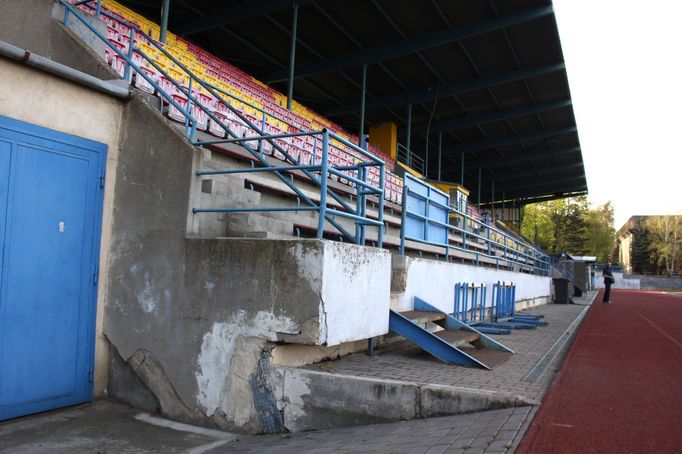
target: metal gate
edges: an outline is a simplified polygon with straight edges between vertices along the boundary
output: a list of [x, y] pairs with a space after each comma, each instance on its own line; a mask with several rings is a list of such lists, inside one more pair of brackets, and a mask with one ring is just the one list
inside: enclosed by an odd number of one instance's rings
[[105, 145], [0, 116], [0, 420], [88, 401], [92, 399], [96, 298], [104, 171], [107, 149]]

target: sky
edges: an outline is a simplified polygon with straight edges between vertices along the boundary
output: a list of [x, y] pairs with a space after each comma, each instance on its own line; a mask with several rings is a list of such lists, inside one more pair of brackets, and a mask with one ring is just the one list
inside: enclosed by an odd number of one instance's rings
[[570, 87], [588, 183], [588, 200], [595, 205], [612, 200], [615, 208], [615, 229], [620, 228], [631, 215], [682, 213], [682, 88], [682, 2], [674, 0], [553, 0]]

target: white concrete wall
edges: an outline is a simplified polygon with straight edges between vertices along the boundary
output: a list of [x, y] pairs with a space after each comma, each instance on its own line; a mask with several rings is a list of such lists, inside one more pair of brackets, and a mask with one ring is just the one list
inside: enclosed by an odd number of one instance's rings
[[[639, 290], [641, 286], [640, 279], [636, 278], [631, 278], [625, 279], [623, 273], [618, 273], [614, 272], [613, 274], [615, 281], [611, 288], [614, 289], [632, 289]], [[600, 289], [604, 288], [604, 277], [600, 274], [596, 274], [596, 289]]]
[[322, 301], [326, 318], [326, 327], [327, 331], [326, 344], [331, 346], [385, 334], [388, 332], [390, 296], [391, 262], [390, 252], [384, 250], [334, 242], [325, 242], [322, 287]]
[[399, 311], [413, 310], [413, 298], [417, 296], [446, 313], [452, 313], [454, 309], [454, 285], [459, 282], [482, 282], [487, 284], [486, 307], [490, 307], [492, 303], [492, 291], [494, 283], [500, 281], [513, 281], [516, 285], [516, 302], [523, 301], [517, 308], [546, 303], [549, 299], [550, 293], [551, 278], [509, 271], [505, 271], [447, 262], [405, 257], [407, 273], [405, 292], [397, 298], [392, 298], [391, 309]]
[[102, 223], [102, 232], [100, 252], [100, 275], [97, 306], [95, 368], [95, 395], [99, 397], [106, 393], [107, 379], [107, 350], [105, 340], [102, 335], [105, 288], [108, 269], [108, 252], [110, 248], [112, 210], [122, 111], [122, 104], [119, 100], [37, 70], [0, 58], [0, 115], [103, 143], [108, 146], [107, 168]]

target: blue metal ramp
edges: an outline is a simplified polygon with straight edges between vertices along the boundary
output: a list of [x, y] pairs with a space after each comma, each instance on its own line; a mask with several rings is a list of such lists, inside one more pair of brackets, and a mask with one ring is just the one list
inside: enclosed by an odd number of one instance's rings
[[[494, 366], [507, 360], [513, 351], [470, 326], [440, 311], [420, 298], [414, 297], [414, 310], [399, 313], [395, 311], [390, 311], [389, 325], [390, 329], [416, 344], [434, 356], [447, 363], [485, 368], [489, 370]], [[428, 329], [429, 325], [437, 329], [432, 331]]]

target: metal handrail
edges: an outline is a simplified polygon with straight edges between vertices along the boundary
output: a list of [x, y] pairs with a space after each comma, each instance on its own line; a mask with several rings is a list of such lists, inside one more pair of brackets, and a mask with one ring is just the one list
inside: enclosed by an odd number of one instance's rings
[[[475, 254], [477, 265], [480, 261], [480, 257], [484, 257], [495, 260], [497, 268], [501, 259], [512, 263], [531, 268], [535, 274], [548, 275], [550, 271], [550, 265], [549, 256], [534, 248], [518, 240], [493, 226], [484, 223], [468, 215], [464, 212], [456, 210], [449, 206], [436, 201], [424, 195], [411, 191], [406, 185], [403, 189], [401, 233], [400, 254], [405, 255], [405, 242], [408, 240], [445, 248], [446, 261], [449, 261], [449, 250], [454, 249]], [[431, 205], [447, 211], [449, 217], [451, 213], [461, 216], [464, 220], [462, 228], [457, 226], [426, 217], [417, 213], [410, 212], [407, 208], [407, 197], [410, 195], [424, 201], [427, 205]], [[448, 232], [447, 244], [406, 236], [406, 221], [407, 217], [418, 219], [428, 224], [446, 228]], [[467, 239], [472, 237], [480, 239], [487, 243], [487, 253], [467, 247]], [[449, 235], [451, 231], [460, 233], [462, 237], [462, 247], [451, 245]], [[479, 231], [487, 231], [486, 236], [467, 230], [467, 225], [479, 226]], [[502, 257], [492, 252], [502, 251]], [[498, 236], [502, 238], [502, 244], [497, 240]]]
[[398, 143], [396, 153], [398, 162], [399, 161], [423, 175], [425, 167], [424, 163], [424, 159], [420, 157], [415, 153], [403, 145]]
[[[252, 122], [237, 109], [221, 97], [212, 86], [197, 76], [152, 38], [133, 24], [100, 10], [102, 0], [91, 0], [77, 3], [95, 9], [88, 3], [96, 2], [97, 15], [105, 15], [129, 28], [130, 34], [128, 53], [124, 53], [115, 46], [79, 13], [72, 3], [66, 0], [58, 0], [65, 7], [64, 24], [68, 25], [69, 13], [78, 19], [125, 62], [124, 78], [127, 79], [131, 68], [142, 77], [164, 98], [186, 117], [187, 133], [192, 143], [199, 146], [209, 144], [195, 140], [197, 121], [191, 114], [192, 105], [197, 106], [213, 121], [230, 135], [264, 167], [270, 169], [275, 176], [286, 185], [301, 199], [320, 214], [317, 236], [322, 238], [325, 219], [347, 238], [359, 244], [365, 244], [365, 225], [376, 225], [378, 232], [377, 244], [381, 248], [383, 239], [383, 218], [385, 171], [385, 162], [363, 149], [339, 136], [326, 130], [320, 131], [304, 131], [296, 127], [304, 135], [312, 136], [322, 134], [323, 140], [321, 162], [319, 167], [312, 170], [307, 166], [301, 165], [299, 160], [275, 142], [277, 136], [270, 136]], [[355, 208], [351, 207], [346, 201], [327, 185], [330, 173], [339, 175], [333, 167], [329, 166], [328, 154], [330, 138], [342, 144], [369, 160], [359, 163], [354, 166], [345, 166], [343, 170], [355, 170], [360, 178], [353, 178], [354, 182], [365, 190], [358, 189]], [[204, 87], [217, 101], [230, 110], [248, 127], [259, 135], [255, 138], [246, 139], [239, 137], [224, 123], [219, 119], [192, 94], [192, 85], [193, 81]], [[320, 201], [319, 205], [314, 202], [299, 189], [294, 182], [285, 176], [282, 168], [271, 166], [263, 154], [260, 144], [264, 140], [294, 164], [289, 170], [300, 170], [314, 184], [320, 188]], [[171, 77], [155, 62], [140, 49], [134, 46], [135, 32], [154, 46], [189, 76], [189, 87], [185, 88]], [[184, 108], [178, 103], [136, 64], [132, 60], [133, 51], [136, 51], [175, 86], [188, 100]], [[366, 195], [377, 195], [379, 200], [378, 221], [366, 217]], [[356, 228], [355, 236], [348, 232], [335, 220], [335, 216], [347, 217], [355, 220]], [[379, 166], [379, 187], [368, 184], [366, 167]], [[336, 200], [346, 212], [327, 208], [327, 194]], [[259, 146], [257, 150], [244, 142], [248, 140], [259, 140]], [[210, 209], [195, 209], [195, 212], [210, 212]], [[270, 208], [263, 211], [283, 211]], [[320, 178], [313, 172], [320, 171]], [[252, 211], [262, 211], [253, 207]], [[242, 212], [247, 209], [238, 209]], [[344, 178], [350, 177], [344, 174]]]

